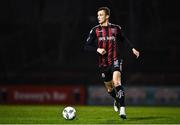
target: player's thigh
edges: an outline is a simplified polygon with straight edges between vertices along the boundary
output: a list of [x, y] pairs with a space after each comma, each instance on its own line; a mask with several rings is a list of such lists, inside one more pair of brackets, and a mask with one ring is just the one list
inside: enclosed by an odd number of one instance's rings
[[115, 87], [119, 85], [121, 85], [121, 72], [119, 71], [114, 71], [113, 74], [113, 82]]

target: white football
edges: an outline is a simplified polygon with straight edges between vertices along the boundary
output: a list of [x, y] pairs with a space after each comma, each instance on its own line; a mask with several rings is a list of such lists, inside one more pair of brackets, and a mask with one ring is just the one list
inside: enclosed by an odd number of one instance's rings
[[70, 106], [66, 107], [63, 109], [63, 110], [62, 114], [65, 119], [69, 120], [73, 120], [76, 116], [76, 112], [75, 108], [74, 108]]

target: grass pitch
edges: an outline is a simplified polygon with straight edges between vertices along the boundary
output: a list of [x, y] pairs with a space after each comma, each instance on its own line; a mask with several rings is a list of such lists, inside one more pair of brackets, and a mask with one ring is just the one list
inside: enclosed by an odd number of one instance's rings
[[65, 120], [62, 116], [62, 111], [64, 107], [65, 106], [59, 106], [53, 105], [53, 106], [31, 105], [0, 105], [0, 124], [180, 124], [180, 107], [127, 107], [126, 109], [127, 117], [126, 121], [119, 118], [118, 113], [114, 112], [113, 107], [111, 106], [74, 106], [77, 112], [77, 117], [73, 120]]

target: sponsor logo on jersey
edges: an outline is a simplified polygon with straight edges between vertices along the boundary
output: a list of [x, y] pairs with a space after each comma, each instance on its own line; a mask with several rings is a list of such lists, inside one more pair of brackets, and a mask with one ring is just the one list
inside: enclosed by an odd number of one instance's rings
[[100, 32], [104, 32], [101, 30], [97, 31]]
[[113, 36], [107, 37], [109, 36], [105, 37], [99, 37], [99, 41], [106, 41], [104, 40], [116, 41], [116, 38]]

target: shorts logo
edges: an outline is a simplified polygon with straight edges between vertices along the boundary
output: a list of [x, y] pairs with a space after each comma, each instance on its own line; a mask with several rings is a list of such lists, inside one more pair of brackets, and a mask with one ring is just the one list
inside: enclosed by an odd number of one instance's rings
[[117, 59], [115, 62], [114, 60], [114, 67], [119, 67], [119, 63]]
[[105, 78], [105, 73], [100, 74], [102, 75], [102, 78]]

